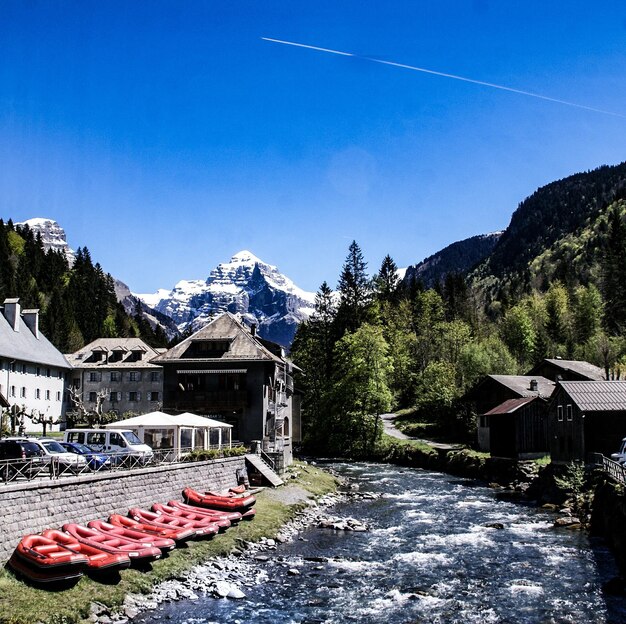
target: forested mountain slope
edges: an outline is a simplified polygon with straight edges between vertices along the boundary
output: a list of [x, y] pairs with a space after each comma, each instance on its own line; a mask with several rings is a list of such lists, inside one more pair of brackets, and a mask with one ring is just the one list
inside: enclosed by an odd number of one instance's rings
[[502, 233], [497, 232], [488, 234], [474, 236], [451, 244], [440, 251], [428, 257], [419, 263], [408, 267], [403, 280], [407, 286], [420, 281], [425, 288], [431, 288], [445, 281], [446, 276], [450, 274], [464, 274], [489, 257], [497, 243]]

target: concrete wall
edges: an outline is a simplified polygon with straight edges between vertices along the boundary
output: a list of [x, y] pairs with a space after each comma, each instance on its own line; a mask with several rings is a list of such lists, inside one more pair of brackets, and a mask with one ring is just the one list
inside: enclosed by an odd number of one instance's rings
[[30, 482], [0, 485], [0, 562], [5, 562], [9, 558], [22, 536], [29, 533], [37, 533], [47, 528], [59, 528], [66, 522], [86, 523], [91, 520], [100, 518], [105, 519], [112, 513], [127, 514], [129, 508], [137, 506], [148, 508], [155, 502], [166, 502], [172, 499], [181, 500], [181, 491], [188, 486], [200, 491], [218, 489], [236, 485], [236, 469], [245, 467], [245, 458], [241, 456], [219, 460], [167, 466], [51, 480], [38, 479]]

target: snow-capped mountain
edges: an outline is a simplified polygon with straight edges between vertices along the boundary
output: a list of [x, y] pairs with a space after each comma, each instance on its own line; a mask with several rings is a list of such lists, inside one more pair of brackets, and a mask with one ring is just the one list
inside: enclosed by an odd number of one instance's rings
[[64, 253], [70, 265], [73, 265], [75, 258], [75, 252], [69, 246], [67, 242], [65, 230], [55, 220], [44, 218], [32, 218], [23, 222], [14, 224], [18, 226], [27, 226], [35, 233], [41, 235], [43, 245], [46, 251], [51, 249], [55, 251], [60, 251]]
[[170, 291], [159, 290], [153, 295], [136, 294], [143, 302], [173, 319], [182, 332], [189, 327], [195, 332], [217, 314], [224, 311], [241, 314], [248, 322], [256, 324], [260, 336], [286, 346], [291, 344], [299, 323], [309, 317], [314, 310], [315, 294], [300, 289], [274, 266], [267, 264], [250, 252], [244, 250], [234, 255], [229, 262], [222, 263], [212, 270], [206, 280], [182, 280]]

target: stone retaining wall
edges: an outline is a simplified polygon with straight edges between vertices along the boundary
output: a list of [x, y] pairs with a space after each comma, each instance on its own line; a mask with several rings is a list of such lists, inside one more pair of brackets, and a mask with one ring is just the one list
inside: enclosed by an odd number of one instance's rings
[[167, 465], [157, 467], [48, 480], [40, 479], [28, 482], [0, 485], [0, 562], [5, 562], [10, 556], [23, 534], [37, 533], [47, 528], [59, 528], [66, 522], [86, 523], [91, 520], [100, 518], [105, 519], [112, 513], [126, 515], [129, 508], [136, 506], [148, 508], [155, 502], [166, 502], [172, 499], [181, 499], [181, 491], [188, 486], [201, 491], [224, 488], [236, 485], [236, 469], [245, 468], [245, 458], [243, 456], [189, 464]]

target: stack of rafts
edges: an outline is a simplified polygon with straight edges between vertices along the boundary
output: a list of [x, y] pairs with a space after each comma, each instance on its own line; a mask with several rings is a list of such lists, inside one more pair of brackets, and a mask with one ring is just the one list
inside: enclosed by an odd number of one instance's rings
[[132, 566], [146, 566], [177, 546], [191, 539], [209, 538], [242, 520], [252, 520], [256, 512], [253, 506], [257, 499], [242, 486], [221, 493], [209, 492], [203, 494], [187, 487], [183, 492], [184, 502], [171, 500], [166, 504], [155, 503], [150, 510], [138, 508], [129, 509], [128, 517], [113, 513], [107, 520], [92, 520], [85, 526], [74, 523], [65, 523], [61, 530], [49, 529], [39, 534], [26, 535], [19, 543], [8, 563], [16, 574], [37, 585], [72, 585], [86, 572], [95, 579], [118, 574], [120, 570]]

